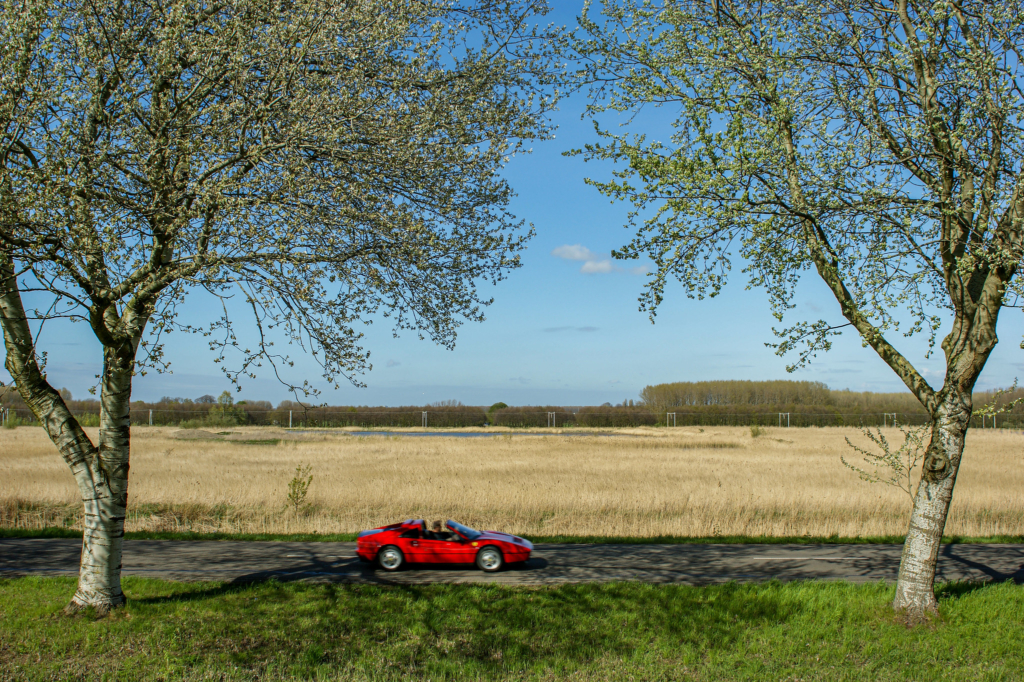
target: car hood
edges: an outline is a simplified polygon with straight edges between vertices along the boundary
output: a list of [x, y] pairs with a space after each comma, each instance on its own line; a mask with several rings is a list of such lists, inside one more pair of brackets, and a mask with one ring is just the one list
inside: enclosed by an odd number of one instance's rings
[[481, 535], [474, 541], [478, 542], [490, 540], [496, 541], [500, 541], [520, 546], [532, 550], [533, 546], [531, 542], [520, 537], [505, 533], [494, 531], [482, 531]]

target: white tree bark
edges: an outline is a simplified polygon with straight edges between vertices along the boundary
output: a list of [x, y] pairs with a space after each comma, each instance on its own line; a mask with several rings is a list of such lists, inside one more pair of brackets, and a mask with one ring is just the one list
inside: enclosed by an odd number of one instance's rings
[[955, 483], [964, 448], [965, 438], [970, 417], [970, 396], [948, 395], [941, 405], [938, 417], [933, 425], [931, 441], [924, 461], [922, 478], [915, 496], [913, 510], [903, 550], [893, 606], [912, 620], [919, 620], [930, 614], [938, 614], [938, 605], [934, 593], [934, 584], [938, 555]]
[[130, 396], [134, 348], [128, 357], [120, 357], [112, 350], [106, 350], [102, 386], [99, 446], [96, 456], [72, 468], [81, 493], [84, 507], [82, 556], [78, 588], [69, 608], [92, 606], [103, 611], [123, 605], [126, 601], [120, 585], [124, 528], [126, 513], [130, 446]]
[[102, 611], [123, 605], [126, 600], [121, 588], [122, 551], [127, 497], [127, 452], [124, 452], [124, 474], [112, 476], [107, 473], [113, 463], [98, 457], [93, 460], [94, 466], [85, 463], [73, 472], [81, 492], [84, 508], [84, 526], [82, 551], [78, 586], [69, 606], [70, 610], [90, 606]]

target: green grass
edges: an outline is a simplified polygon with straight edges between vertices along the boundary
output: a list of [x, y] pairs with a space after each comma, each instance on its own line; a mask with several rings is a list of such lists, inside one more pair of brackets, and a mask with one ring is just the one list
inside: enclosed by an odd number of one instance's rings
[[[889, 544], [903, 544], [904, 536], [829, 537], [803, 536], [777, 537], [769, 536], [715, 536], [699, 537], [677, 536], [636, 537], [600, 536], [577, 536], [567, 535], [545, 536], [523, 535], [536, 544]], [[187, 540], [200, 541], [280, 541], [303, 542], [355, 542], [356, 533], [318, 534], [314, 533], [296, 534], [248, 534], [181, 532], [160, 532], [141, 531], [125, 533], [125, 538], [132, 539]], [[0, 528], [0, 537], [43, 538], [81, 538], [81, 531], [63, 527], [52, 527], [41, 529], [22, 529]], [[999, 535], [985, 537], [947, 536], [941, 541], [945, 544], [1024, 544], [1024, 536]]]
[[940, 617], [927, 625], [907, 629], [888, 608], [894, 589], [884, 584], [776, 583], [698, 587], [623, 583], [532, 588], [479, 585], [359, 586], [269, 582], [253, 584], [178, 583], [136, 578], [124, 579], [129, 606], [104, 618], [60, 614], [74, 590], [75, 580], [63, 578], [0, 579], [0, 679], [218, 680], [335, 679], [509, 680], [556, 679], [591, 680], [1024, 680], [1024, 587], [1013, 585], [946, 585], [939, 588]]

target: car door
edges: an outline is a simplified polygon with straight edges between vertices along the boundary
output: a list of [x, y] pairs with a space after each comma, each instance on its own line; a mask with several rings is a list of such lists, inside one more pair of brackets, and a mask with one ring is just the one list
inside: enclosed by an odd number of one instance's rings
[[440, 547], [438, 549], [439, 555], [443, 557], [443, 561], [447, 563], [472, 563], [475, 559], [477, 548], [471, 542], [451, 531], [452, 539], [439, 542]]
[[424, 562], [435, 563], [471, 563], [475, 558], [476, 548], [472, 547], [455, 533], [451, 533], [452, 540], [440, 539], [426, 536], [420, 542]]
[[425, 537], [419, 541], [423, 557], [422, 562], [427, 563], [446, 563], [444, 556], [443, 548], [444, 542], [438, 540]]
[[430, 560], [425, 555], [424, 541], [422, 538], [422, 531], [416, 527], [402, 532], [396, 540], [396, 543], [405, 556], [408, 562], [417, 563], [429, 562]]

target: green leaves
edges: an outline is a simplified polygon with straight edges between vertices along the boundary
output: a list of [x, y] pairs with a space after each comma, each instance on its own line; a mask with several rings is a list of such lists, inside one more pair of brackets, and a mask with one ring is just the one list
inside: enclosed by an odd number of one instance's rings
[[[248, 375], [264, 361], [276, 368], [292, 361], [273, 350], [266, 334], [274, 328], [315, 356], [329, 381], [350, 378], [370, 367], [354, 323], [390, 314], [396, 332], [412, 329], [450, 348], [463, 321], [483, 319], [477, 281], [498, 282], [519, 265], [518, 255], [532, 233], [507, 209], [512, 190], [497, 173], [509, 157], [551, 133], [546, 115], [557, 99], [555, 49], [565, 41], [555, 29], [530, 26], [548, 9], [538, 1], [483, 4], [303, 1], [278, 6], [231, 3], [198, 9], [186, 1], [150, 7], [110, 1], [83, 13], [74, 3], [42, 4], [35, 23], [3, 23], [4, 35], [24, 47], [14, 62], [27, 65], [0, 89], [3, 136], [0, 146], [0, 247], [12, 249], [26, 287], [43, 288], [63, 303], [61, 314], [88, 319], [103, 344], [117, 347], [151, 329], [158, 330], [138, 362], [162, 367], [161, 334], [177, 330], [205, 333], [232, 381]], [[252, 313], [260, 343], [239, 345], [227, 304], [222, 318], [193, 326], [177, 322], [180, 305], [196, 293], [244, 301]]]
[[[614, 253], [621, 258], [650, 258], [657, 266], [639, 303], [653, 314], [673, 278], [690, 297], [714, 296], [724, 284], [736, 256], [742, 259], [749, 286], [766, 289], [776, 319], [792, 315], [794, 293], [803, 273], [812, 267], [832, 292], [848, 325], [834, 320], [798, 321], [777, 330], [779, 353], [803, 348], [790, 371], [806, 363], [841, 327], [853, 326], [930, 409], [937, 406], [932, 389], [886, 337], [887, 332], [927, 333], [930, 348], [944, 319], [956, 318], [946, 354], [971, 358], [963, 367], [972, 386], [988, 355], [998, 312], [1007, 293], [1021, 294], [1016, 272], [1022, 256], [1024, 131], [1023, 73], [1012, 46], [1024, 43], [1024, 23], [1019, 3], [908, 3], [906, 16], [875, 3], [807, 2], [774, 3], [689, 0], [664, 4], [608, 0], [600, 24], [586, 12], [581, 27], [587, 32], [572, 44], [580, 63], [577, 84], [590, 89], [589, 114], [601, 140], [572, 153], [620, 163], [611, 181], [587, 180], [606, 196], [633, 204], [628, 226], [637, 230], [633, 241]], [[671, 137], [656, 143], [633, 115], [651, 106], [672, 107]], [[601, 126], [618, 112], [631, 114], [617, 131]]]

